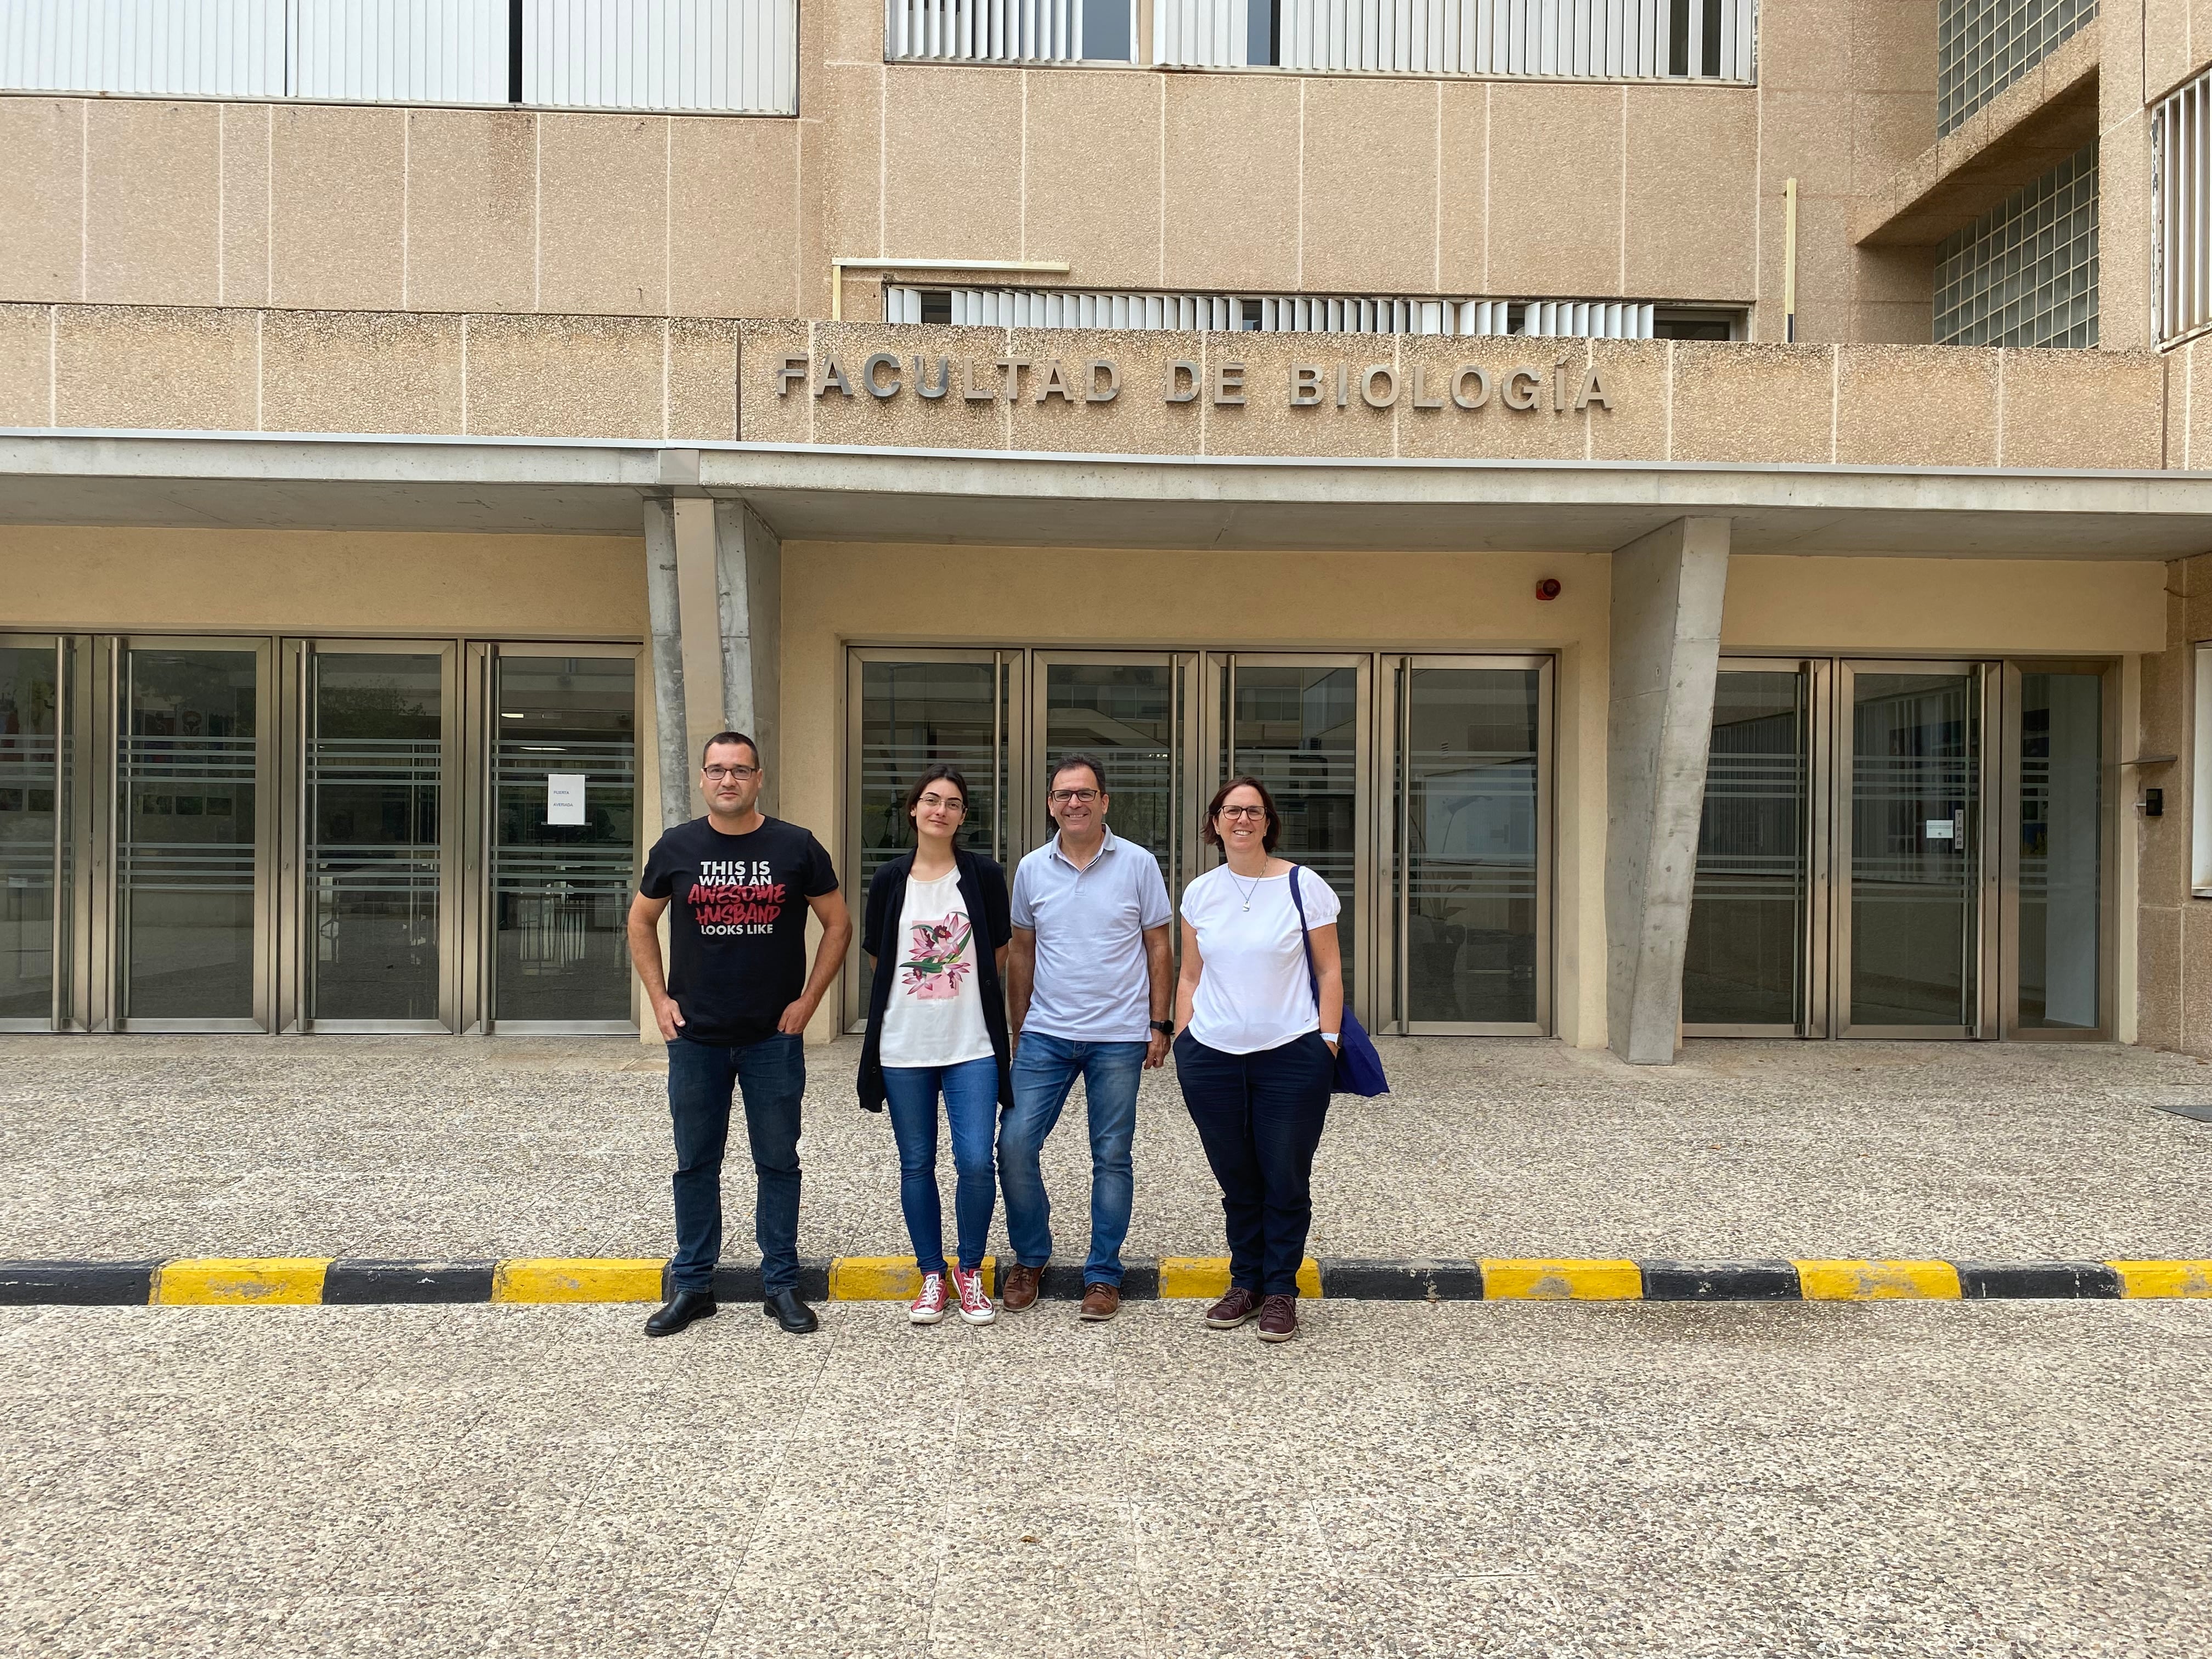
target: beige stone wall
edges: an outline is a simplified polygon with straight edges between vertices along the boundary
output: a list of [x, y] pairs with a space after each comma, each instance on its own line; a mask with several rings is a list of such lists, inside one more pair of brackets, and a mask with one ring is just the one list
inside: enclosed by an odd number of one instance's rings
[[2130, 811], [2132, 848], [2137, 861], [2139, 1041], [2212, 1058], [2212, 901], [2192, 896], [2192, 835], [2197, 752], [2195, 646], [2212, 638], [2212, 555], [2169, 564], [2163, 595], [2162, 650], [2144, 656], [2140, 669], [2140, 714], [2134, 753], [2175, 756], [2171, 764], [2136, 769], [2123, 775], [2123, 802], [2138, 804], [2146, 787], [2163, 789], [2166, 811], [2155, 820]]
[[[1849, 205], [1933, 138], [1933, 9], [1913, 0], [1765, 0], [1757, 88], [885, 64], [877, 0], [826, 0], [801, 9], [800, 116], [791, 118], [19, 96], [1, 98], [0, 301], [356, 311], [825, 317], [833, 256], [1064, 259], [1075, 286], [1761, 301], [1760, 337], [1780, 338], [1783, 180], [1801, 180], [1800, 339], [1925, 340], [1927, 260], [1853, 249], [1844, 232]], [[848, 315], [879, 316], [880, 278], [852, 277]]]

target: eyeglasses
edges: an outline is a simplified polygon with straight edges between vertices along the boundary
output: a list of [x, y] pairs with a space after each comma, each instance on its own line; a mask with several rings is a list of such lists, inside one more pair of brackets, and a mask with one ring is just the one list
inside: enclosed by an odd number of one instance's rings
[[758, 775], [761, 769], [757, 767], [737, 765], [733, 766], [708, 765], [702, 768], [702, 777], [711, 783], [728, 780], [743, 781]]
[[964, 816], [964, 802], [957, 797], [948, 798], [932, 793], [921, 796], [916, 803], [917, 809], [940, 809]]
[[1257, 821], [1266, 817], [1266, 810], [1263, 806], [1234, 805], [1219, 808], [1218, 816], [1224, 818]]
[[1100, 797], [1101, 791], [1095, 788], [1085, 787], [1072, 789], [1056, 789], [1049, 792], [1048, 799], [1053, 805], [1064, 805], [1073, 804], [1088, 805], [1095, 803]]

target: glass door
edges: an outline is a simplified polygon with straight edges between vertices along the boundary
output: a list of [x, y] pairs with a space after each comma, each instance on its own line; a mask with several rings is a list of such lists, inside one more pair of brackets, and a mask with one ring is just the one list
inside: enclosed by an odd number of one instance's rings
[[1686, 1035], [1703, 1036], [1825, 1035], [1825, 1016], [1812, 970], [1826, 940], [1815, 895], [1824, 851], [1814, 845], [1819, 822], [1813, 739], [1828, 665], [1725, 659], [1718, 672], [1684, 971], [1682, 1018]]
[[115, 917], [118, 1024], [137, 1029], [231, 1030], [267, 1029], [270, 1006], [265, 867], [274, 792], [268, 788], [270, 653], [266, 641], [127, 639], [116, 645]]
[[2110, 818], [2114, 793], [2106, 774], [2113, 756], [2116, 698], [2112, 666], [2105, 663], [2008, 663], [2005, 673], [2006, 829], [2004, 1036], [2026, 1038], [2106, 1038], [2112, 1034], [2110, 965], [2114, 898]]
[[1837, 1031], [1850, 1036], [1971, 1037], [1994, 1034], [1995, 988], [1984, 959], [1990, 942], [1985, 884], [1993, 884], [1992, 862], [1984, 846], [1984, 761], [1990, 680], [1978, 663], [1858, 662], [1842, 665], [1838, 693], [1838, 750], [1844, 761], [1837, 810]]
[[1552, 665], [1550, 658], [1489, 659], [1476, 666], [1464, 659], [1413, 658], [1397, 670], [1396, 915], [1398, 1019], [1407, 1033], [1541, 1034], [1550, 1027], [1549, 754]]
[[1034, 662], [1030, 757], [1020, 853], [1043, 843], [1055, 832], [1044, 801], [1054, 767], [1067, 753], [1088, 753], [1102, 762], [1106, 770], [1109, 826], [1117, 836], [1148, 849], [1158, 861], [1172, 898], [1189, 876], [1198, 812], [1205, 803], [1190, 801], [1185, 726], [1196, 711], [1189, 690], [1195, 659], [1166, 654], [1112, 656], [1085, 653], [1037, 653]]
[[55, 1029], [62, 1016], [59, 945], [61, 920], [58, 874], [68, 839], [62, 740], [64, 642], [53, 637], [0, 636], [0, 1030]]
[[637, 666], [634, 647], [503, 643], [489, 648], [487, 769], [489, 775], [485, 967], [489, 1026], [512, 1031], [621, 1032], [635, 1030], [626, 918], [637, 868]]

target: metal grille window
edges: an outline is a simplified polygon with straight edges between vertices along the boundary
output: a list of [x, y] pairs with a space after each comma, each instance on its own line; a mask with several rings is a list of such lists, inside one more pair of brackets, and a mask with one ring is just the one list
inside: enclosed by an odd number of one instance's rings
[[[1669, 333], [1668, 319], [1651, 302], [1597, 301], [1523, 301], [1293, 295], [1252, 296], [1133, 292], [1109, 293], [1037, 289], [933, 289], [895, 285], [886, 289], [885, 318], [889, 322], [1022, 327], [1443, 335], [1649, 338]], [[1698, 311], [1699, 326], [1711, 327], [1714, 313]]]
[[2097, 15], [2097, 0], [1941, 0], [1938, 14], [1938, 132], [1948, 135], [2048, 55]]
[[2212, 75], [2202, 76], [2166, 99], [2154, 112], [2153, 125], [2154, 205], [2154, 297], [2157, 338], [2168, 340], [2212, 323], [2212, 231], [2208, 228], [2208, 206], [2212, 204]]
[[194, 97], [282, 98], [790, 114], [797, 111], [797, 0], [0, 0], [0, 89]]
[[2094, 141], [1944, 243], [1940, 252], [1935, 300], [1934, 338], [1937, 343], [1988, 347], [2019, 346], [2094, 347], [2098, 339], [2097, 146]]
[[1752, 79], [1756, 0], [1155, 0], [1147, 43], [1136, 0], [884, 0], [886, 58], [1009, 62], [1116, 61], [1189, 68], [1280, 67], [1310, 71], [1523, 76]]

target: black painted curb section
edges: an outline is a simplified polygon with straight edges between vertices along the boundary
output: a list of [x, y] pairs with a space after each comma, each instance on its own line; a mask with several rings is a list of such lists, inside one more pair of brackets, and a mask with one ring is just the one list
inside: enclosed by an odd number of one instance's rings
[[0, 1261], [0, 1305], [143, 1305], [150, 1301], [154, 1277], [161, 1262], [158, 1260], [114, 1262]]
[[321, 1300], [325, 1305], [482, 1304], [490, 1300], [496, 1263], [491, 1261], [459, 1262], [360, 1261], [334, 1261], [325, 1272]]
[[1790, 1301], [1802, 1300], [1802, 1287], [1796, 1266], [1787, 1260], [1769, 1259], [1739, 1262], [1697, 1262], [1668, 1260], [1640, 1261], [1644, 1300], [1656, 1302]]
[[2124, 1291], [2118, 1273], [2102, 1263], [2054, 1262], [1993, 1263], [1960, 1261], [1954, 1263], [1959, 1274], [1962, 1299], [2121, 1299]]
[[1384, 1261], [1322, 1257], [1317, 1262], [1323, 1297], [1383, 1301], [1479, 1301], [1484, 1298], [1484, 1281], [1480, 1262], [1466, 1260]]
[[[1073, 1263], [1048, 1263], [1040, 1278], [1039, 1300], [1077, 1302], [1082, 1298], [1089, 1281], [1082, 1265]], [[1122, 1302], [1158, 1300], [1158, 1273], [1156, 1264], [1149, 1261], [1126, 1261], [1120, 1289]], [[997, 1270], [1002, 1283], [1008, 1262], [1002, 1261]]]
[[[711, 1285], [717, 1302], [764, 1301], [765, 1291], [760, 1265], [757, 1262], [718, 1265]], [[802, 1300], [812, 1302], [828, 1301], [831, 1260], [821, 1258], [802, 1258], [799, 1261], [797, 1291]], [[664, 1297], [672, 1294], [673, 1288], [669, 1268], [665, 1266], [662, 1279]]]

